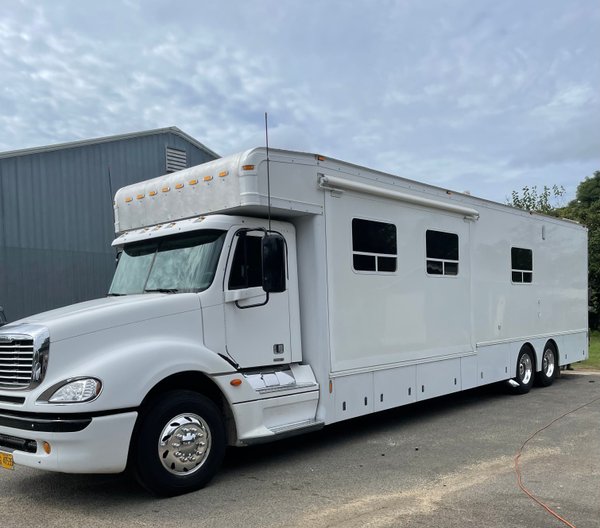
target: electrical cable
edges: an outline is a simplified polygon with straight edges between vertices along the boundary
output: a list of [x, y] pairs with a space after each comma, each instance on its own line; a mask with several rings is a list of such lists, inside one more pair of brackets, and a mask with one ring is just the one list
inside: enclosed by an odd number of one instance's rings
[[574, 525], [562, 517], [532, 493], [522, 482], [522, 476], [519, 465], [519, 460], [526, 445], [537, 435], [558, 421], [571, 414], [595, 402], [600, 400], [600, 397], [597, 397], [592, 400], [578, 407], [567, 412], [556, 418], [543, 427], [534, 432], [521, 446], [517, 452], [514, 460], [515, 464], [515, 469], [518, 486], [527, 496], [554, 517], [570, 528], [576, 528]]

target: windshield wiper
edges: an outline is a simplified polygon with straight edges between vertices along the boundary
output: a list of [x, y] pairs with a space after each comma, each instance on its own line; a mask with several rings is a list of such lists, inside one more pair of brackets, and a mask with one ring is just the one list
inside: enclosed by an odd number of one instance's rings
[[144, 292], [147, 293], [157, 292], [162, 293], [178, 293], [179, 291], [178, 289], [174, 288], [158, 288], [154, 289], [145, 289]]

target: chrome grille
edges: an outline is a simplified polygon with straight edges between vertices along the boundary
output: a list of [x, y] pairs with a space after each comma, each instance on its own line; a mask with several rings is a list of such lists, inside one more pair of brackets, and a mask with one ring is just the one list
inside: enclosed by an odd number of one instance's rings
[[9, 388], [16, 389], [29, 387], [32, 380], [32, 374], [34, 358], [34, 344], [33, 339], [27, 338], [14, 338], [9, 340], [4, 339], [0, 339], [0, 388]]

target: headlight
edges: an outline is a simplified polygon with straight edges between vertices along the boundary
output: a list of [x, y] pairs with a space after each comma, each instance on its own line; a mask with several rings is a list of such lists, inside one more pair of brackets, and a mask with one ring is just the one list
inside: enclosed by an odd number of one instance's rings
[[92, 378], [83, 378], [68, 382], [63, 385], [53, 392], [53, 394], [46, 400], [50, 403], [72, 403], [87, 402], [95, 399], [100, 393], [102, 384], [99, 380]]

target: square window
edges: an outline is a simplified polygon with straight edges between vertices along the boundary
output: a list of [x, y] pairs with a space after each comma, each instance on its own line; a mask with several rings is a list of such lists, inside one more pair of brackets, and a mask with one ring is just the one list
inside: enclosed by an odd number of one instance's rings
[[426, 230], [426, 255], [427, 273], [431, 275], [445, 275], [454, 276], [458, 275], [459, 267], [459, 239], [457, 234], [430, 230]]
[[381, 273], [391, 273], [396, 271], [397, 267], [397, 249], [396, 228], [395, 224], [359, 219], [356, 218], [352, 220], [352, 234], [353, 268], [358, 271], [367, 271]]
[[511, 250], [511, 258], [512, 280], [513, 283], [532, 283], [533, 273], [533, 255], [531, 249], [512, 247]]

